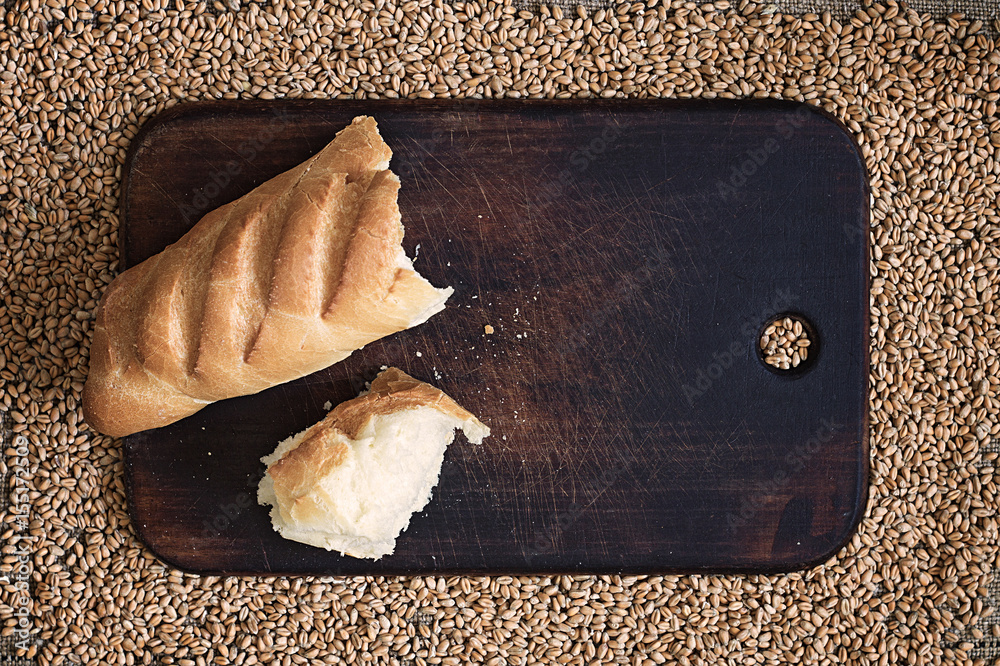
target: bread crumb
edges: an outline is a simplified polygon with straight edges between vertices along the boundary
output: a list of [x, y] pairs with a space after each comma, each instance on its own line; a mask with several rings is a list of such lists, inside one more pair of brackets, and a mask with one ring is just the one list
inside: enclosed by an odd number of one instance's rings
[[330, 401], [326, 401], [323, 406], [324, 411], [330, 411], [332, 407], [332, 402]]
[[495, 331], [494, 327], [488, 324], [484, 326], [484, 330], [485, 334], [490, 335], [488, 334], [493, 334]]

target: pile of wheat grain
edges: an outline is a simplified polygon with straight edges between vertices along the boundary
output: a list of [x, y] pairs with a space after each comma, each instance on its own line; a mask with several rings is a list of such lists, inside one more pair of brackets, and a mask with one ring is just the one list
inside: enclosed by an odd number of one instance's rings
[[[986, 585], [998, 553], [994, 438], [998, 429], [997, 237], [999, 53], [979, 22], [917, 15], [893, 3], [871, 7], [842, 25], [828, 16], [784, 16], [773, 6], [646, 2], [597, 11], [523, 10], [501, 2], [272, 0], [268, 3], [104, 0], [71, 3], [10, 0], [0, 10], [0, 286], [0, 395], [6, 415], [5, 483], [23, 482], [32, 522], [20, 527], [9, 502], [4, 513], [4, 572], [19, 567], [15, 534], [30, 533], [32, 645], [26, 654], [41, 663], [181, 664], [326, 663], [721, 663], [971, 663], [979, 640], [1000, 634], [989, 616]], [[873, 471], [870, 510], [857, 535], [836, 559], [810, 572], [782, 576], [249, 579], [190, 576], [163, 568], [137, 541], [126, 514], [120, 446], [86, 428], [78, 409], [96, 303], [116, 271], [117, 198], [125, 149], [145, 119], [185, 99], [345, 96], [374, 97], [783, 97], [809, 101], [839, 116], [859, 140], [870, 172], [873, 197], [871, 398]], [[13, 582], [2, 585], [4, 635], [14, 639], [23, 600]], [[15, 435], [28, 438], [27, 465], [16, 454]]]
[[808, 360], [812, 341], [808, 332], [801, 320], [786, 316], [772, 322], [766, 327], [759, 340], [759, 347], [765, 362], [774, 367], [781, 370], [787, 370], [796, 368], [803, 363]]

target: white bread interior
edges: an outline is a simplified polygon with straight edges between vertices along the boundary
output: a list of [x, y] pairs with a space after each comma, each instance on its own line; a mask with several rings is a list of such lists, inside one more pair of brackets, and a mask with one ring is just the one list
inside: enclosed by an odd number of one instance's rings
[[399, 179], [387, 169], [391, 154], [371, 117], [358, 117], [319, 153], [302, 164], [266, 182], [239, 199], [207, 214], [175, 244], [118, 276], [107, 289], [98, 309], [82, 406], [87, 423], [102, 433], [116, 437], [172, 423], [217, 400], [254, 393], [333, 365], [370, 342], [418, 324], [443, 309], [452, 289], [437, 289], [416, 272], [402, 247], [403, 231], [398, 204]]
[[388, 368], [375, 379], [369, 392], [335, 407], [323, 421], [281, 442], [273, 453], [261, 459], [269, 467], [257, 490], [259, 504], [271, 506], [272, 525], [283, 537], [358, 558], [378, 559], [393, 552], [398, 535], [407, 528], [412, 515], [425, 507], [437, 482], [447, 446], [453, 441], [455, 429], [461, 429], [472, 444], [480, 444], [490, 429], [436, 388], [412, 378], [396, 368]]

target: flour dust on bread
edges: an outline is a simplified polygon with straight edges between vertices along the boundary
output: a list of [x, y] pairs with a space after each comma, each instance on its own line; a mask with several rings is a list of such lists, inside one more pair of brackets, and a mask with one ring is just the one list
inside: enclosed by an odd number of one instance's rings
[[461, 429], [472, 444], [480, 444], [490, 429], [439, 389], [411, 377], [394, 367], [380, 373], [367, 392], [334, 408], [321, 422], [280, 443], [272, 454], [261, 459], [268, 467], [258, 489], [258, 502], [271, 507], [272, 524], [282, 537], [359, 558], [378, 559], [394, 551], [396, 539], [409, 523], [411, 516], [425, 507], [438, 480], [446, 448], [453, 441], [455, 429]]
[[318, 154], [298, 166], [266, 182], [239, 199], [207, 214], [175, 244], [117, 277], [107, 289], [98, 310], [90, 358], [90, 372], [83, 392], [83, 409], [87, 422], [100, 432], [116, 437], [170, 424], [217, 400], [254, 393], [331, 366], [370, 342], [421, 323], [442, 309], [452, 290], [436, 288], [416, 272], [402, 247], [403, 232], [397, 200], [400, 181], [388, 168], [391, 154], [371, 117], [358, 117]]

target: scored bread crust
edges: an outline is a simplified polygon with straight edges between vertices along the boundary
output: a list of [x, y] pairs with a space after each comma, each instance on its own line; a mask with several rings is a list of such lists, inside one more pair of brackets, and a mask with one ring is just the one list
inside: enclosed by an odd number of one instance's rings
[[387, 169], [391, 154], [371, 117], [358, 117], [318, 154], [296, 167], [269, 180], [241, 198], [208, 213], [174, 245], [118, 276], [109, 286], [98, 309], [83, 402], [86, 422], [105, 435], [122, 436], [174, 422], [217, 400], [254, 393], [328, 367], [372, 341], [420, 323], [442, 309], [452, 289], [437, 289], [415, 272], [402, 247], [403, 229], [397, 202], [399, 179]]
[[[453, 427], [463, 430], [470, 443], [479, 444], [490, 434], [490, 429], [438, 388], [415, 379], [394, 367], [382, 371], [371, 384], [370, 391], [337, 406], [322, 420], [279, 446], [278, 450], [263, 459], [268, 465], [259, 496], [259, 503], [273, 505], [272, 518], [276, 529], [288, 538], [329, 548], [331, 543], [344, 543], [343, 539], [360, 539], [354, 546], [361, 552], [346, 552], [354, 556], [373, 557], [372, 544], [364, 544], [365, 536], [326, 533], [331, 527], [329, 509], [331, 502], [324, 482], [342, 466], [349, 457], [350, 449], [370, 431], [376, 419], [408, 410], [431, 408], [451, 419]], [[428, 497], [439, 473], [435, 471], [429, 485], [421, 494]], [[293, 441], [291, 450], [282, 450]], [[398, 511], [408, 510], [401, 506]]]

